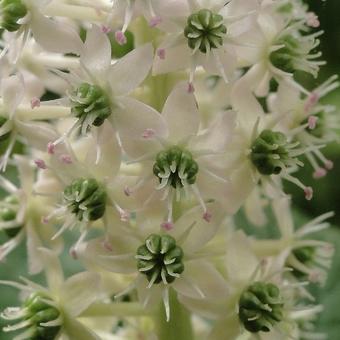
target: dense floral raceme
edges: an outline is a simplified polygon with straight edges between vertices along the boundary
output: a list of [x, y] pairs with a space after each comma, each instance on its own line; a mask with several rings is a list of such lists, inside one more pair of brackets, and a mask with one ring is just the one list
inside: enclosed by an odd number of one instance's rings
[[[69, 0], [0, 0], [1, 51], [0, 56], [0, 185], [3, 190], [0, 205], [0, 261], [11, 260], [12, 250], [25, 244], [28, 275], [44, 274], [45, 284], [20, 276], [16, 282], [1, 276], [0, 284], [19, 290], [17, 303], [2, 310], [3, 332], [16, 339], [45, 340], [65, 339], [230, 340], [324, 339], [324, 335], [315, 332], [313, 324], [322, 310], [311, 294], [308, 283], [324, 285], [334, 252], [332, 244], [318, 240], [314, 233], [327, 228], [332, 212], [328, 212], [300, 226], [293, 220], [291, 193], [285, 184], [289, 182], [301, 190], [307, 201], [312, 199], [316, 181], [333, 169], [333, 162], [325, 156], [324, 147], [338, 140], [340, 125], [337, 108], [326, 104], [323, 98], [340, 86], [336, 75], [315, 86], [302, 85], [298, 80], [303, 73], [316, 78], [324, 62], [318, 49], [321, 33], [318, 18], [302, 0]], [[274, 239], [256, 239], [257, 228], [266, 224], [270, 216], [271, 227], [278, 236]], [[312, 166], [311, 177], [301, 180], [298, 170], [305, 165]], [[238, 223], [239, 210], [243, 213], [253, 232]], [[77, 274], [63, 276], [70, 264], [76, 264]]]

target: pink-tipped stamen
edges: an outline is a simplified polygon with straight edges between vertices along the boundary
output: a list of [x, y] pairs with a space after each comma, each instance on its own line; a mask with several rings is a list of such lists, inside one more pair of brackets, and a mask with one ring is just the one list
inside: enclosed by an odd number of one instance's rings
[[70, 155], [64, 154], [60, 156], [60, 161], [65, 164], [67, 165], [72, 164], [72, 159]]
[[49, 222], [49, 218], [45, 216], [44, 215], [41, 219], [42, 224], [48, 224]]
[[317, 121], [319, 119], [315, 116], [310, 116], [308, 119], [308, 127], [311, 131], [312, 130], [316, 128]]
[[156, 52], [158, 57], [162, 60], [164, 60], [166, 57], [166, 52], [164, 48], [160, 48], [156, 50], [158, 51]]
[[210, 223], [212, 219], [212, 214], [210, 212], [206, 211], [205, 213], [204, 211], [203, 218], [206, 222]]
[[172, 230], [174, 226], [172, 222], [170, 221], [165, 221], [167, 222], [163, 222], [161, 225], [161, 226], [164, 230], [168, 231]]
[[162, 18], [159, 16], [156, 16], [152, 17], [149, 21], [149, 26], [153, 28], [154, 27], [158, 26], [162, 21]]
[[53, 155], [55, 152], [55, 144], [53, 142], [49, 142], [47, 145], [47, 150], [48, 154]]
[[326, 169], [331, 170], [334, 168], [334, 163], [332, 161], [328, 160], [326, 160], [325, 164], [324, 162]]
[[31, 99], [31, 108], [33, 109], [39, 107], [40, 107], [41, 103], [40, 99], [37, 97], [35, 97]]
[[111, 252], [113, 251], [113, 248], [110, 242], [108, 241], [110, 240], [104, 240], [102, 243], [103, 248]]
[[322, 168], [318, 168], [318, 170], [317, 168], [313, 174], [313, 178], [315, 179], [319, 179], [325, 177], [327, 173], [326, 169]]
[[37, 160], [34, 160], [35, 165], [40, 169], [45, 170], [47, 169], [47, 166], [44, 160], [40, 159], [35, 159]]
[[305, 199], [309, 201], [310, 200], [313, 198], [313, 189], [310, 187], [306, 187], [304, 190], [305, 195]]
[[111, 27], [110, 27], [106, 25], [102, 25], [101, 28], [102, 33], [106, 34], [111, 32], [112, 31]]
[[195, 90], [194, 86], [192, 82], [189, 82], [187, 88], [187, 92], [190, 93], [194, 93], [195, 91]]
[[145, 139], [150, 139], [154, 137], [155, 135], [156, 134], [154, 129], [148, 128], [143, 132], [142, 137]]
[[305, 107], [305, 111], [308, 112], [317, 104], [320, 98], [319, 94], [315, 92], [312, 92], [309, 96], [306, 101]]
[[320, 22], [317, 15], [313, 12], [308, 12], [307, 15], [307, 20], [306, 22], [308, 26], [314, 28], [318, 28], [320, 26]]
[[118, 43], [118, 44], [123, 45], [124, 45], [128, 42], [127, 41], [126, 37], [123, 31], [116, 31], [115, 34], [115, 38]]

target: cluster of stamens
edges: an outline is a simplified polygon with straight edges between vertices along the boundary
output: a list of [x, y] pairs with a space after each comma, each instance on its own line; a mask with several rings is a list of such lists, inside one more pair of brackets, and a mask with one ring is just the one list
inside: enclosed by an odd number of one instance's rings
[[63, 194], [63, 198], [65, 202], [67, 207], [76, 217], [80, 221], [94, 221], [99, 219], [103, 216], [105, 212], [107, 199], [107, 195], [105, 190], [101, 184], [96, 180], [92, 178], [88, 179], [81, 178], [75, 180], [68, 186], [64, 190]]
[[197, 162], [193, 158], [192, 154], [188, 151], [181, 148], [177, 146], [173, 146], [168, 149], [160, 152], [156, 155], [156, 161], [153, 168], [153, 173], [159, 178], [160, 184], [159, 188], [163, 188], [168, 185], [172, 186], [174, 188], [180, 188], [188, 184], [195, 184], [196, 178], [199, 168]]
[[211, 10], [206, 9], [202, 9], [197, 12], [190, 15], [187, 20], [187, 24], [184, 31], [184, 34], [188, 41], [188, 46], [195, 51], [199, 50], [203, 53], [207, 53], [212, 49], [220, 48], [223, 44], [224, 39], [227, 32], [227, 29], [223, 22], [223, 18], [221, 15], [213, 13]]
[[[54, 305], [53, 301], [46, 294], [39, 292], [31, 294], [26, 300], [21, 308], [17, 307], [7, 308], [0, 316], [6, 320], [22, 320], [17, 324], [3, 328], [6, 332], [19, 330], [20, 329], [25, 329], [24, 333], [17, 337], [19, 339], [40, 340], [53, 340], [57, 338], [60, 332], [62, 323], [59, 310]], [[52, 321], [56, 321], [56, 324], [52, 325], [48, 325], [46, 324]], [[61, 322], [57, 322], [58, 319]]]
[[286, 137], [283, 133], [269, 130], [263, 130], [253, 143], [250, 157], [252, 162], [261, 175], [277, 175], [281, 173], [281, 171], [288, 167], [298, 165], [304, 165], [294, 157], [298, 155], [294, 150], [298, 143], [289, 143]]
[[249, 332], [256, 333], [261, 331], [264, 332], [269, 332], [275, 324], [283, 320], [283, 308], [284, 306], [282, 297], [279, 288], [275, 285], [271, 283], [255, 282], [248, 287], [242, 294], [239, 301], [239, 318], [243, 325]]
[[321, 33], [318, 33], [307, 35], [303, 34], [296, 30], [296, 32], [283, 32], [278, 39], [275, 44], [278, 48], [271, 52], [269, 57], [272, 65], [279, 69], [289, 73], [293, 73], [297, 70], [308, 72], [317, 77], [317, 75], [319, 68], [323, 63], [322, 61], [316, 61], [321, 55], [320, 53], [310, 54], [311, 51], [319, 45], [319, 40], [315, 38]]
[[177, 246], [176, 241], [171, 235], [162, 235], [152, 234], [145, 240], [145, 244], [138, 248], [136, 257], [138, 270], [148, 278], [150, 288], [154, 284], [158, 284], [162, 282], [165, 284], [171, 283], [181, 276], [179, 275], [184, 271], [183, 254], [181, 247]]
[[81, 125], [87, 129], [92, 126], [101, 126], [104, 122], [112, 113], [110, 101], [108, 97], [104, 91], [98, 86], [87, 83], [82, 83], [70, 97], [71, 103], [72, 105], [71, 112], [73, 116], [79, 118]]

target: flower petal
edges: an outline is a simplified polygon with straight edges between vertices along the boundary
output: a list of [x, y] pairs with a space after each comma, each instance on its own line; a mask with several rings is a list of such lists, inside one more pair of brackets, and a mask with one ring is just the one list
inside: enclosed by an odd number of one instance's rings
[[180, 278], [175, 280], [175, 281], [172, 285], [177, 292], [188, 297], [202, 299], [202, 297], [198, 292], [199, 291], [204, 295], [203, 299], [206, 299], [210, 301], [214, 300], [219, 301], [225, 299], [228, 295], [228, 291], [226, 282], [221, 275], [212, 264], [204, 260], [199, 260], [195, 261], [186, 261], [184, 271]]
[[48, 286], [50, 290], [54, 293], [58, 291], [64, 280], [63, 271], [60, 262], [56, 253], [46, 248], [38, 248], [38, 254], [40, 251], [40, 256], [39, 256], [42, 260], [44, 266], [45, 274]]
[[113, 113], [115, 122], [120, 136], [123, 148], [130, 157], [135, 158], [155, 152], [159, 149], [159, 143], [156, 139], [143, 137], [146, 131], [151, 131], [156, 136], [163, 137], [167, 135], [166, 124], [162, 116], [155, 110], [151, 107], [143, 103], [132, 98], [121, 98], [121, 108], [118, 109]]
[[[207, 208], [212, 217], [209, 223], [201, 216], [203, 215], [202, 208], [199, 206], [192, 209], [187, 212], [179, 218], [174, 228], [168, 233], [178, 240], [181, 239], [182, 241], [181, 247], [183, 248], [185, 254], [190, 254], [200, 249], [213, 238], [220, 226], [225, 216], [224, 209], [216, 203], [207, 204]], [[189, 228], [191, 228], [190, 232], [184, 237]]]
[[60, 303], [69, 315], [74, 317], [79, 315], [83, 311], [91, 305], [96, 299], [99, 292], [100, 278], [99, 274], [88, 272], [83, 272], [72, 276], [60, 286], [59, 294], [60, 296]]
[[80, 57], [80, 61], [85, 68], [100, 81], [103, 77], [105, 79], [107, 75], [105, 74], [108, 70], [111, 63], [111, 45], [107, 35], [102, 32], [98, 26], [93, 25], [91, 29], [87, 31], [86, 41]]
[[105, 123], [99, 128], [97, 132], [98, 134], [96, 143], [93, 139], [87, 151], [86, 163], [88, 168], [95, 177], [100, 180], [104, 178], [108, 179], [109, 182], [113, 180], [117, 173], [120, 167], [121, 161], [121, 149], [118, 143], [115, 131], [113, 129], [111, 124], [106, 120]]
[[181, 83], [175, 87], [167, 99], [163, 109], [162, 114], [167, 123], [169, 134], [168, 139], [172, 142], [176, 143], [192, 135], [196, 135], [199, 127], [200, 120], [200, 116], [195, 98], [193, 94], [188, 92], [187, 88], [188, 84]]
[[101, 340], [101, 338], [95, 334], [95, 333], [80, 322], [73, 318], [72, 318], [65, 316], [63, 322], [64, 320], [64, 331], [67, 335], [69, 340], [70, 339], [74, 339], [91, 340]]
[[228, 275], [229, 280], [233, 281], [234, 283], [239, 285], [246, 284], [251, 276], [255, 271], [259, 263], [259, 262], [255, 255], [251, 250], [251, 246], [246, 236], [241, 230], [232, 234], [229, 239], [226, 249], [226, 267]]
[[15, 75], [10, 77], [2, 79], [1, 84], [1, 98], [2, 96], [4, 106], [8, 112], [6, 115], [10, 118], [12, 117], [19, 104], [20, 104], [24, 97], [24, 93], [25, 89], [22, 77], [19, 77]]
[[16, 127], [21, 136], [23, 136], [27, 141], [29, 145], [39, 150], [44, 151], [46, 150], [46, 146], [51, 140], [55, 140], [59, 137], [55, 130], [50, 124], [42, 122], [25, 122], [17, 120], [16, 123]]
[[52, 52], [61, 53], [74, 53], [80, 55], [83, 45], [78, 33], [70, 26], [69, 26], [64, 23], [58, 22], [42, 15], [37, 11], [32, 12], [31, 28], [35, 39], [42, 47], [48, 51]]
[[147, 44], [133, 50], [122, 58], [118, 60], [115, 64], [111, 66], [109, 73], [109, 81], [114, 94], [117, 95], [125, 95], [131, 92], [135, 89], [144, 81], [148, 74], [151, 68], [153, 60], [153, 48], [151, 44]]

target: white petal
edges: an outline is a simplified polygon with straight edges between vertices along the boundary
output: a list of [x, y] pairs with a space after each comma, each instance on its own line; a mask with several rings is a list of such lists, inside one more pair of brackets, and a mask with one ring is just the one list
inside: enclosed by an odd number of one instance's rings
[[107, 35], [102, 32], [98, 26], [93, 25], [91, 29], [87, 31], [87, 35], [83, 50], [80, 57], [80, 61], [97, 79], [106, 78], [107, 76], [106, 72], [107, 72], [111, 62], [111, 45]]
[[31, 163], [29, 159], [23, 156], [19, 155], [15, 155], [14, 158], [18, 168], [21, 186], [21, 188], [25, 191], [26, 195], [30, 195], [32, 193], [32, 189], [35, 177], [35, 174], [33, 168], [30, 163]]
[[[140, 244], [127, 235], [120, 235], [122, 236], [116, 235], [109, 241], [105, 241], [104, 239], [93, 240], [87, 243], [85, 250], [80, 250], [78, 255], [81, 261], [85, 264], [87, 268], [94, 269], [99, 266], [107, 270], [118, 273], [128, 274], [137, 272], [135, 253]], [[108, 242], [108, 246], [105, 248], [105, 242]], [[113, 222], [110, 218], [111, 224]]]
[[50, 124], [42, 122], [25, 122], [17, 120], [16, 125], [17, 130], [20, 134], [22, 136], [26, 139], [29, 145], [39, 150], [44, 151], [46, 150], [46, 146], [49, 142], [57, 139], [58, 135], [55, 130]]
[[153, 60], [153, 48], [151, 44], [147, 44], [142, 46], [135, 49], [120, 59], [113, 65], [111, 67], [109, 74], [109, 79], [114, 95], [120, 95], [127, 94], [131, 92], [135, 89], [144, 81], [148, 74], [151, 68]]
[[60, 303], [70, 316], [78, 316], [83, 311], [87, 308], [96, 300], [99, 293], [100, 283], [100, 278], [98, 274], [89, 272], [83, 272], [74, 275], [65, 281], [60, 287], [59, 293], [60, 297]]
[[38, 251], [42, 260], [44, 267], [47, 283], [49, 288], [53, 293], [57, 292], [59, 288], [62, 284], [64, 280], [64, 278], [62, 268], [60, 262], [56, 253], [46, 248], [39, 248]]
[[70, 26], [64, 23], [58, 22], [43, 16], [38, 11], [34, 11], [32, 14], [31, 28], [35, 39], [42, 47], [48, 51], [52, 52], [63, 53], [74, 53], [79, 55], [82, 49], [82, 45], [83, 45], [78, 33]]
[[92, 340], [101, 340], [101, 338], [95, 334], [95, 333], [80, 322], [73, 318], [67, 317], [65, 317], [63, 326], [64, 326], [64, 331], [67, 335], [69, 340], [70, 339]]
[[247, 282], [255, 271], [259, 263], [259, 262], [254, 253], [252, 252], [251, 247], [246, 235], [241, 231], [239, 231], [232, 234], [227, 244], [226, 251], [226, 266], [229, 279], [237, 284], [247, 284]]
[[274, 212], [276, 221], [277, 221], [282, 237], [287, 238], [291, 238], [294, 233], [294, 224], [289, 199], [285, 198], [277, 198], [272, 201], [272, 205]]
[[34, 275], [35, 274], [39, 273], [43, 268], [43, 262], [41, 256], [41, 254], [37, 248], [42, 247], [42, 243], [38, 235], [34, 229], [35, 226], [33, 224], [31, 220], [29, 220], [26, 224], [25, 226], [26, 230], [26, 236], [28, 264], [29, 269], [29, 273]]
[[167, 134], [166, 124], [162, 116], [155, 110], [151, 107], [141, 102], [131, 98], [121, 98], [121, 108], [118, 109], [113, 113], [115, 122], [121, 139], [123, 148], [130, 157], [135, 158], [157, 151], [159, 149], [159, 145], [158, 141], [152, 138], [148, 139], [142, 138], [146, 130], [152, 130], [156, 136], [165, 137]]
[[106, 177], [110, 181], [115, 177], [120, 167], [121, 161], [121, 149], [119, 145], [117, 139], [116, 134], [111, 125], [108, 121], [105, 121], [103, 125], [99, 128], [98, 135], [99, 133], [97, 142], [92, 143], [89, 148], [87, 153], [86, 162], [88, 168], [97, 179], [101, 180]]
[[216, 152], [224, 150], [227, 145], [231, 140], [233, 136], [233, 131], [235, 127], [236, 121], [236, 113], [233, 111], [225, 111], [218, 115], [212, 123], [203, 133], [199, 135], [191, 141], [191, 149], [196, 150], [211, 150]]
[[[224, 319], [216, 323], [212, 331], [209, 335], [209, 340], [234, 340], [238, 339], [247, 340], [251, 337], [251, 333], [247, 332], [245, 333], [240, 326], [240, 322], [236, 313], [235, 314], [228, 318], [229, 319]], [[242, 337], [241, 339], [241, 335], [243, 335]]]
[[181, 245], [183, 249], [186, 254], [190, 254], [200, 249], [208, 242], [213, 238], [220, 226], [225, 216], [225, 211], [220, 205], [216, 203], [207, 204], [207, 209], [210, 214], [211, 212], [212, 218], [210, 223], [203, 219], [203, 212], [201, 207], [196, 207], [190, 210], [180, 217], [176, 223], [174, 227], [169, 233], [171, 235], [178, 240], [178, 239], [182, 239], [182, 235], [191, 227], [190, 233], [185, 238]]
[[187, 91], [187, 84], [181, 83], [176, 86], [170, 94], [164, 106], [162, 114], [167, 123], [169, 134], [168, 139], [172, 142], [178, 142], [192, 135], [196, 135], [199, 127], [200, 117], [195, 98], [193, 94]]
[[169, 47], [167, 46], [173, 42], [165, 40], [163, 44], [159, 46], [158, 50], [165, 49], [165, 58], [161, 59], [157, 54], [154, 58], [152, 74], [155, 75], [161, 74], [178, 71], [189, 68], [190, 66], [191, 55], [191, 51], [186, 42], [180, 41], [178, 45], [173, 46]]
[[23, 79], [15, 75], [7, 78], [2, 79], [1, 84], [1, 96], [3, 100], [4, 106], [8, 112], [7, 111], [6, 116], [12, 117], [16, 109], [23, 99], [24, 95], [24, 90], [25, 90], [24, 86]]
[[202, 298], [195, 288], [188, 282], [190, 282], [200, 290], [203, 294], [206, 299], [210, 301], [215, 300], [217, 301], [225, 299], [228, 295], [227, 283], [223, 278], [221, 274], [217, 271], [213, 265], [207, 261], [197, 260], [199, 261], [185, 261], [185, 268], [181, 278], [175, 280], [175, 281], [172, 285], [177, 292], [183, 295], [193, 298]]

